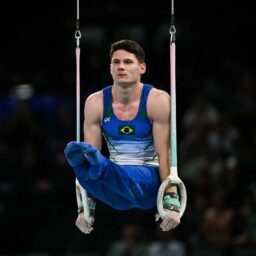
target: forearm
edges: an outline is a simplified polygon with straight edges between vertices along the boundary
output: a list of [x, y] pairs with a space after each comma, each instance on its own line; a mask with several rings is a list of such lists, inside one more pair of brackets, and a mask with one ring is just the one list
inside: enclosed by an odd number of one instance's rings
[[[168, 177], [170, 174], [170, 170], [169, 159], [167, 155], [165, 158], [165, 159], [162, 157], [160, 157], [159, 162], [159, 173], [161, 181], [163, 181], [168, 178]], [[177, 189], [176, 185], [169, 185], [166, 190], [166, 192], [177, 192]]]
[[94, 147], [100, 151], [101, 151], [102, 143], [102, 136], [100, 124], [96, 123], [97, 124], [87, 124], [85, 121], [84, 128], [84, 141], [90, 144]]

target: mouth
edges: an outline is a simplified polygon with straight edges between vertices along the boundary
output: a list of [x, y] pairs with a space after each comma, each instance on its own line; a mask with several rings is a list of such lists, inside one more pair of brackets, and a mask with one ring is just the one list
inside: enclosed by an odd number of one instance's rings
[[122, 78], [128, 76], [125, 74], [118, 74], [117, 76]]

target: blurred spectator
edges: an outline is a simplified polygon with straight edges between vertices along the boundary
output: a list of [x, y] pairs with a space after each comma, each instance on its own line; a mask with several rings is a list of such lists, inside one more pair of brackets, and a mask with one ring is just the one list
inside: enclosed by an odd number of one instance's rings
[[155, 242], [151, 243], [148, 247], [148, 249], [147, 256], [184, 256], [186, 255], [186, 251], [185, 244], [181, 241], [177, 239], [176, 239], [174, 235], [175, 231], [165, 232], [163, 232], [157, 225], [156, 230], [157, 238]]
[[235, 239], [235, 244], [239, 245], [248, 246], [256, 246], [256, 183], [254, 182], [249, 182], [251, 183], [247, 184], [248, 188], [248, 194], [243, 198], [246, 198], [242, 208], [245, 221], [245, 225], [243, 226], [243, 230]]
[[204, 95], [198, 95], [195, 100], [193, 104], [190, 107], [184, 114], [183, 119], [183, 125], [186, 131], [190, 133], [191, 132], [193, 132], [198, 131], [198, 132], [206, 130], [210, 128], [214, 125], [216, 124], [219, 119], [219, 113], [217, 109], [211, 104], [206, 100]]
[[216, 188], [214, 192], [213, 192], [211, 204], [207, 207], [204, 213], [199, 226], [199, 230], [201, 237], [202, 241], [209, 245], [220, 246], [229, 244], [232, 240], [232, 230], [231, 230], [234, 213], [233, 210], [226, 206], [225, 196], [225, 192], [221, 189]]
[[143, 240], [144, 232], [141, 226], [135, 225], [128, 225], [124, 227], [120, 241], [115, 242], [111, 244], [110, 248], [106, 256], [146, 256], [146, 248], [147, 248], [145, 243]]

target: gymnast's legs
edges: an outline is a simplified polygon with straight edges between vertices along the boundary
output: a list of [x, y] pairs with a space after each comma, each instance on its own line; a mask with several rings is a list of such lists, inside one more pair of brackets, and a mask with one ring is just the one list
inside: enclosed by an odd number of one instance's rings
[[85, 142], [70, 142], [65, 149], [65, 155], [70, 165], [73, 169], [80, 184], [85, 190], [98, 199], [110, 206], [118, 210], [125, 210], [133, 208], [149, 209], [155, 207], [158, 190], [160, 185], [159, 168], [158, 166], [135, 165], [121, 165], [117, 164], [100, 154], [98, 150], [91, 145]]

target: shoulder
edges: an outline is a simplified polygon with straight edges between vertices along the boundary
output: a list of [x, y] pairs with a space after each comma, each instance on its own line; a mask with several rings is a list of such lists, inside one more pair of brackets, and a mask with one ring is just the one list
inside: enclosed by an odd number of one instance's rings
[[153, 87], [150, 92], [151, 95], [156, 96], [166, 97], [169, 98], [170, 97], [168, 93], [166, 91], [159, 89], [158, 89], [154, 87]]
[[102, 90], [97, 92], [96, 92], [89, 95], [86, 100], [85, 103], [86, 104], [90, 105], [93, 104], [97, 104], [102, 101], [103, 101], [103, 92]]
[[170, 112], [170, 97], [168, 93], [162, 90], [157, 89], [153, 87], [149, 94], [148, 98], [147, 107], [148, 114], [151, 120], [159, 117], [162, 116], [168, 116]]
[[148, 99], [148, 106], [149, 108], [153, 108], [160, 109], [160, 110], [164, 107], [168, 109], [170, 106], [170, 97], [168, 93], [162, 90], [157, 89], [153, 87], [149, 94]]
[[103, 106], [103, 91], [99, 91], [94, 93], [90, 95], [89, 95], [85, 102], [84, 109], [85, 113], [89, 113], [87, 114], [97, 117], [95, 118], [100, 118], [101, 114], [102, 116]]

